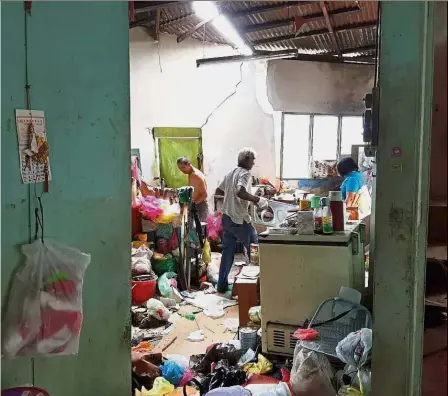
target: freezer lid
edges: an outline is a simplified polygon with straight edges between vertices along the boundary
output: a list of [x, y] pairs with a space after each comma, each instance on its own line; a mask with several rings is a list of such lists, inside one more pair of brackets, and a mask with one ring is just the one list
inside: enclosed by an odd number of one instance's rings
[[330, 235], [321, 235], [317, 234], [311, 235], [296, 235], [276, 233], [269, 229], [265, 232], [259, 235], [259, 244], [285, 244], [318, 245], [339, 245], [343, 246], [348, 245], [352, 238], [353, 234], [359, 231], [359, 222], [352, 222], [346, 225], [346, 230], [342, 232], [335, 232]]

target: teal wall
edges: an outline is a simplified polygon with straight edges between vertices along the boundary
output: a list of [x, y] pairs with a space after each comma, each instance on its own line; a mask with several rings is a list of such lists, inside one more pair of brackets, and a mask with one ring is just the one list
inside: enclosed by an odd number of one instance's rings
[[[52, 396], [128, 395], [130, 390], [129, 310], [130, 302], [130, 243], [130, 150], [128, 32], [127, 2], [33, 2], [28, 26], [29, 36], [29, 76], [32, 87], [32, 109], [45, 111], [51, 154], [52, 181], [49, 194], [43, 195], [46, 237], [53, 237], [92, 255], [92, 261], [86, 273], [84, 287], [84, 321], [79, 356], [28, 360], [2, 361], [2, 388], [33, 383], [48, 390]], [[14, 116], [15, 109], [26, 107], [24, 88], [24, 19], [23, 2], [1, 2], [1, 282], [3, 303], [11, 273], [21, 262], [20, 245], [28, 242], [30, 231], [34, 234], [34, 221], [29, 212], [29, 186], [21, 185]]]

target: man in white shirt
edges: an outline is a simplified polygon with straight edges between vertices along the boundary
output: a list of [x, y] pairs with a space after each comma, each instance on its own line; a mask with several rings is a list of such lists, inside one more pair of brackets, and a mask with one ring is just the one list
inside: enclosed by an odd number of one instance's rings
[[228, 276], [234, 261], [234, 257], [237, 241], [241, 242], [246, 249], [248, 256], [250, 253], [250, 243], [258, 243], [258, 236], [254, 228], [251, 223], [251, 219], [249, 215], [249, 203], [251, 202], [257, 205], [261, 209], [268, 208], [268, 199], [256, 196], [249, 193], [252, 182], [252, 176], [250, 172], [255, 163], [256, 155], [255, 151], [250, 148], [244, 148], [238, 154], [238, 166], [227, 173], [219, 186], [216, 190], [215, 194], [224, 196], [222, 224], [223, 230], [223, 249], [218, 282], [217, 289], [219, 293], [225, 293], [228, 288]]

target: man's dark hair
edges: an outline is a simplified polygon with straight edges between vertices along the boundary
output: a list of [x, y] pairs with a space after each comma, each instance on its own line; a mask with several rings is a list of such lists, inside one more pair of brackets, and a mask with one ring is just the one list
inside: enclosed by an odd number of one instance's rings
[[177, 159], [177, 164], [187, 165], [190, 164], [190, 160], [186, 157], [181, 157]]
[[350, 157], [346, 157], [346, 158], [341, 159], [337, 165], [337, 169], [339, 174], [344, 177], [351, 173], [351, 172], [359, 170], [358, 166], [354, 160]]

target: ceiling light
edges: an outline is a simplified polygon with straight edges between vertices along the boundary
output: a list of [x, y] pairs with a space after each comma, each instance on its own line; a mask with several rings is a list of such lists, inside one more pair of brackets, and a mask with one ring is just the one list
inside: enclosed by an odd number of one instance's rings
[[252, 50], [244, 41], [230, 21], [223, 15], [221, 15], [214, 2], [208, 1], [193, 1], [193, 7], [195, 12], [201, 19], [210, 21], [219, 32], [221, 34], [235, 46], [238, 52], [245, 55], [252, 55]]

